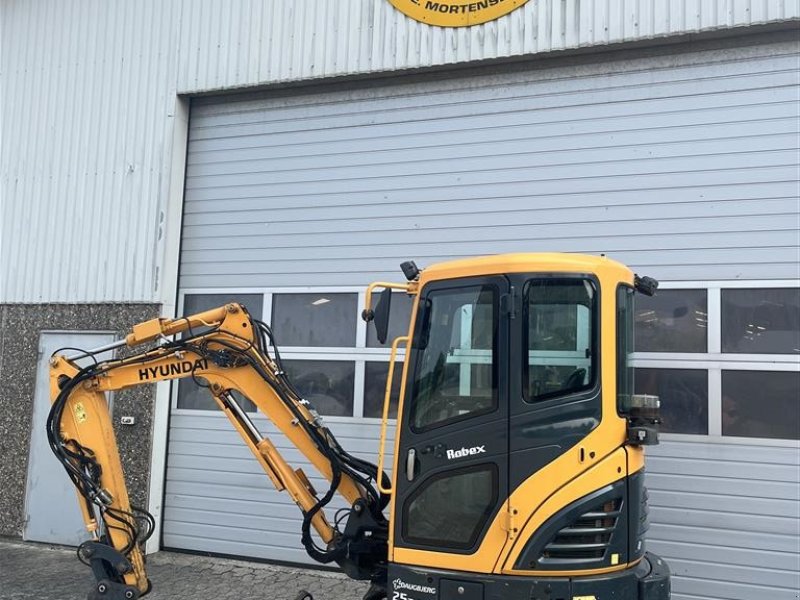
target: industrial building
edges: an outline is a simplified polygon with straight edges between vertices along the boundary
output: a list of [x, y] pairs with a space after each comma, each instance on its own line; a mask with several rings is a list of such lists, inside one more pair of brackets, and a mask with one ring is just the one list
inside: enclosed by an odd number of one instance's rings
[[[796, 600], [800, 582], [800, 311], [800, 3], [796, 0], [532, 0], [499, 17], [468, 27], [433, 25], [413, 19], [388, 0], [172, 0], [110, 1], [2, 0], [0, 6], [0, 536], [73, 544], [84, 531], [68, 483], [49, 459], [43, 424], [48, 409], [47, 358], [56, 348], [95, 346], [112, 341], [133, 324], [158, 315], [170, 317], [237, 300], [271, 323], [297, 385], [319, 408], [343, 445], [364, 456], [375, 456], [389, 349], [377, 343], [359, 317], [367, 283], [402, 279], [398, 263], [412, 258], [420, 267], [450, 258], [509, 252], [559, 251], [604, 254], [662, 282], [658, 296], [637, 306], [637, 389], [660, 396], [665, 419], [661, 445], [649, 450], [650, 548], [670, 562], [675, 600]], [[285, 494], [278, 494], [204, 391], [186, 381], [120, 392], [111, 403], [134, 503], [147, 507], [159, 521], [148, 551], [167, 548], [308, 564], [299, 539], [300, 513]], [[291, 463], [301, 464], [299, 453], [275, 437]]]

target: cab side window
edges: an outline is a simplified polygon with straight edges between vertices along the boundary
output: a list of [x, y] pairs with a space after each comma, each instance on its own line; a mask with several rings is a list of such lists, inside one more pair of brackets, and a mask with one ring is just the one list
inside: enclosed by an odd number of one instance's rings
[[545, 278], [529, 280], [525, 285], [523, 302], [527, 341], [528, 359], [524, 375], [525, 400], [534, 402], [585, 391], [594, 387], [597, 376], [597, 299], [598, 295], [596, 285], [592, 280], [581, 278]]

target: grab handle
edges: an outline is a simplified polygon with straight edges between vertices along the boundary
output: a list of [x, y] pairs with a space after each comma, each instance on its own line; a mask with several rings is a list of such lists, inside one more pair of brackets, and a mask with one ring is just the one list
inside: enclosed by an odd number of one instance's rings
[[383, 480], [385, 449], [386, 433], [390, 404], [395, 362], [399, 344], [408, 342], [409, 336], [399, 336], [393, 341], [392, 346], [387, 377], [382, 417], [378, 466], [377, 485], [380, 492], [387, 495], [392, 493], [392, 489], [383, 487]]

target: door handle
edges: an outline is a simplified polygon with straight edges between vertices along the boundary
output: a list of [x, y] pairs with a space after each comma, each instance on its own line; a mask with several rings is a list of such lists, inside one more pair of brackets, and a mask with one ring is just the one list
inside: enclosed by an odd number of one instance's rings
[[414, 448], [410, 448], [407, 454], [406, 469], [407, 481], [413, 481], [415, 476], [415, 469], [416, 451]]

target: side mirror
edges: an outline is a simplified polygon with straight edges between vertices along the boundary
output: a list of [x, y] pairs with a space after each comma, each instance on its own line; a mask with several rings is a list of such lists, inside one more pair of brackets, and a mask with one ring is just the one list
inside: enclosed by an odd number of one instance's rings
[[650, 277], [645, 276], [641, 277], [634, 275], [634, 286], [637, 292], [647, 296], [654, 296], [659, 285], [658, 281]]
[[385, 344], [388, 336], [389, 319], [392, 295], [392, 290], [386, 287], [381, 293], [378, 301], [374, 310], [374, 320], [377, 338], [381, 344]]

